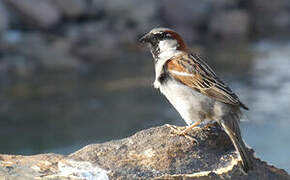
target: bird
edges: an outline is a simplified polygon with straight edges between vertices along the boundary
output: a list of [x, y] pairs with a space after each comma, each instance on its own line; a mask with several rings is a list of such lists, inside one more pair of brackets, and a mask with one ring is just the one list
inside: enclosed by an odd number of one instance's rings
[[248, 107], [241, 102], [238, 97], [216, 74], [211, 67], [202, 60], [200, 56], [191, 52], [179, 34], [175, 31], [169, 28], [157, 27], [159, 28], [154, 28], [139, 39], [139, 42], [143, 44], [149, 44], [149, 47], [154, 60], [155, 72], [155, 79], [153, 85], [157, 89], [163, 94], [178, 112], [188, 126], [179, 134], [184, 135], [194, 128], [207, 120], [217, 122], [228, 135], [238, 154], [241, 158], [242, 169], [247, 172], [253, 168], [253, 164], [241, 135], [239, 124], [242, 112], [241, 113], [241, 108], [248, 110]]

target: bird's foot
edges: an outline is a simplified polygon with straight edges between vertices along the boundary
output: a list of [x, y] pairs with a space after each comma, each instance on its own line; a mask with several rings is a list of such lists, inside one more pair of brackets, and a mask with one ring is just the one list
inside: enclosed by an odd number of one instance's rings
[[205, 129], [209, 129], [216, 126], [215, 125], [214, 123], [209, 123], [204, 126]]
[[[198, 144], [198, 141], [193, 137], [187, 134], [188, 133], [190, 129], [188, 130], [189, 129], [185, 127], [181, 127], [169, 126], [172, 131], [170, 132], [171, 136], [176, 136], [176, 135], [185, 137], [186, 138], [193, 140], [194, 142]], [[196, 128], [198, 128], [197, 126]]]

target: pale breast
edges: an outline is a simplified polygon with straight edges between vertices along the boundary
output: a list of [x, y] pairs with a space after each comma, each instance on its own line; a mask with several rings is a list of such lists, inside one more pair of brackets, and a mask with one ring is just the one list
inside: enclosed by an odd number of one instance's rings
[[167, 79], [167, 80], [159, 84], [159, 88], [160, 90], [166, 97], [169, 101], [180, 114], [187, 124], [189, 125], [198, 120], [203, 120], [209, 114], [213, 111], [214, 100], [188, 87], [177, 81], [170, 78]]

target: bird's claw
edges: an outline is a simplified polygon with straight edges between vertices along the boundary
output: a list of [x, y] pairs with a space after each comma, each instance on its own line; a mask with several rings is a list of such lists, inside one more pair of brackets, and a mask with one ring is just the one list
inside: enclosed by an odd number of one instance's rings
[[191, 136], [187, 134], [188, 132], [187, 133], [186, 128], [178, 129], [180, 128], [170, 126], [170, 127], [172, 131], [170, 132], [171, 136], [176, 136], [176, 135], [185, 137], [186, 138], [193, 140], [195, 143], [199, 144], [197, 140]]

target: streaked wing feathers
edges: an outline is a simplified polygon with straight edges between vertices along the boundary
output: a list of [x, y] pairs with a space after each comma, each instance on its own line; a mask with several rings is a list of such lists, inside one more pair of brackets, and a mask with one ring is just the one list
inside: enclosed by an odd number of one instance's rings
[[238, 97], [219, 79], [211, 68], [196, 55], [183, 55], [181, 56], [175, 57], [171, 59], [167, 62], [167, 70], [171, 77], [172, 77], [184, 84], [194, 89], [195, 90], [215, 99], [222, 102], [235, 105], [239, 105], [240, 103]]

